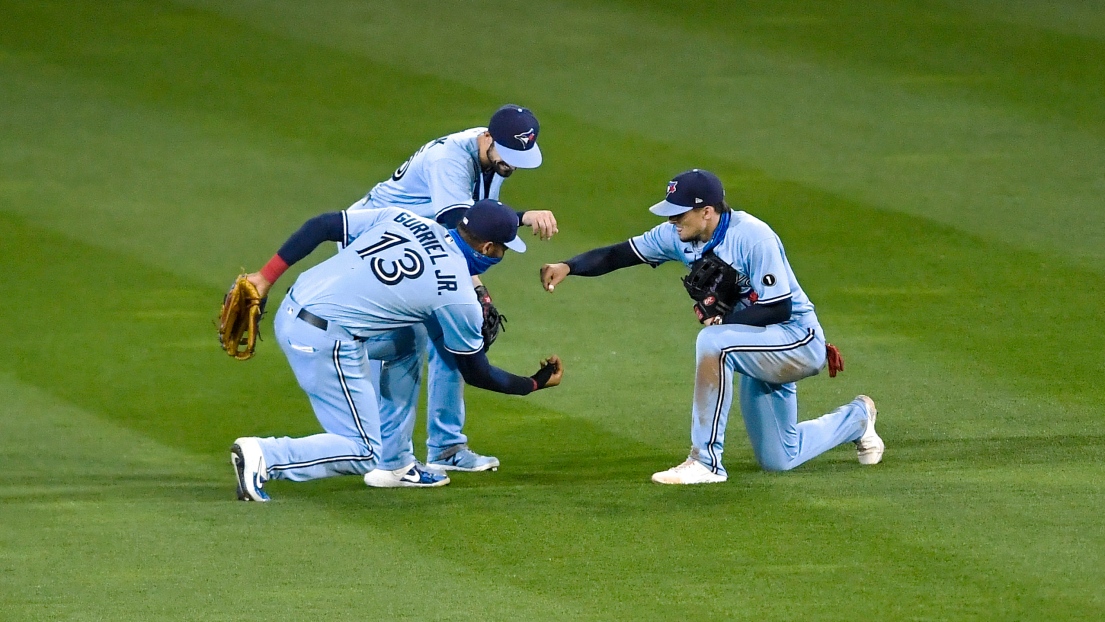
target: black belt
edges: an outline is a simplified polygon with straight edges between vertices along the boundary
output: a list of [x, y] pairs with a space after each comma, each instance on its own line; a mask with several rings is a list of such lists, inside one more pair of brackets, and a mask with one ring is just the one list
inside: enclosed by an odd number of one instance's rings
[[[330, 323], [326, 320], [308, 311], [304, 308], [301, 308], [297, 315], [297, 318], [323, 331], [327, 331]], [[355, 341], [365, 341], [367, 338], [351, 335]]]
[[308, 311], [302, 307], [297, 316], [297, 318], [311, 325], [324, 331], [328, 330], [328, 321]]

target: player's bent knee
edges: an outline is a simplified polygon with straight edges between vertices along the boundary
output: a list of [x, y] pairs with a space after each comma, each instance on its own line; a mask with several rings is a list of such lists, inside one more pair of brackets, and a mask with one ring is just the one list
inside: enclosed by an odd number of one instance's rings
[[761, 462], [762, 469], [769, 472], [783, 472], [791, 470], [794, 467], [785, 463], [770, 461], [768, 462]]
[[784, 455], [758, 455], [757, 459], [762, 469], [771, 472], [782, 472], [792, 470], [796, 465], [792, 459]]

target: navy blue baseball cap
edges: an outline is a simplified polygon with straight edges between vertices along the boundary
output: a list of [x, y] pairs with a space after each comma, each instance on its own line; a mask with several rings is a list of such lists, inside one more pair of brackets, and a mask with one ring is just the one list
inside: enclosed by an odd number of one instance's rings
[[680, 215], [692, 209], [708, 205], [718, 206], [724, 201], [725, 193], [720, 179], [712, 173], [701, 169], [693, 169], [678, 175], [668, 183], [666, 199], [649, 208], [651, 212], [657, 215], [667, 217]]
[[485, 199], [477, 202], [465, 212], [462, 222], [471, 233], [482, 240], [504, 244], [508, 248], [516, 252], [522, 253], [526, 251], [526, 245], [522, 239], [517, 236], [519, 220], [518, 215], [512, 208], [494, 199]]
[[516, 168], [537, 168], [542, 162], [542, 154], [536, 143], [540, 127], [536, 118], [530, 110], [513, 104], [509, 104], [500, 108], [492, 115], [488, 128], [499, 154], [505, 163]]

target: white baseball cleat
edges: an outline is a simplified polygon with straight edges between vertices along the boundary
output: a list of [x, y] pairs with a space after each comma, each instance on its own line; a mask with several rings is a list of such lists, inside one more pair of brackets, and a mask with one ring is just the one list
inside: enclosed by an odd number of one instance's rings
[[416, 461], [410, 465], [395, 470], [375, 469], [365, 474], [364, 479], [366, 485], [370, 487], [388, 488], [401, 487], [419, 487], [419, 488], [444, 486], [450, 483], [449, 477], [443, 472], [432, 470], [427, 468]]
[[689, 457], [685, 462], [669, 469], [652, 475], [652, 481], [661, 484], [691, 484], [718, 483], [727, 481], [727, 475], [714, 473], [700, 462]]
[[884, 442], [875, 431], [875, 425], [877, 414], [877, 410], [872, 399], [865, 395], [859, 395], [856, 399], [862, 401], [868, 414], [866, 428], [862, 436], [855, 441], [858, 460], [862, 465], [874, 465], [881, 461], [885, 448]]
[[428, 457], [426, 467], [433, 470], [442, 471], [452, 470], [469, 472], [496, 471], [500, 465], [498, 458], [491, 456], [484, 456], [470, 450], [465, 443], [451, 447], [437, 456], [432, 458]]
[[243, 437], [237, 439], [231, 447], [231, 459], [237, 479], [237, 495], [239, 500], [246, 501], [266, 502], [270, 500], [269, 496], [263, 491], [263, 485], [267, 478], [267, 468], [257, 437]]

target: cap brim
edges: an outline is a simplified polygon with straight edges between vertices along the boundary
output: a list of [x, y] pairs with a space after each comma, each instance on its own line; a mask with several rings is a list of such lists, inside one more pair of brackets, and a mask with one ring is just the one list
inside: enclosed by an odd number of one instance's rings
[[658, 203], [649, 208], [649, 211], [658, 216], [669, 217], [679, 215], [691, 210], [692, 208], [671, 203], [665, 200]]
[[536, 168], [540, 166], [542, 162], [542, 155], [538, 145], [534, 144], [532, 148], [524, 151], [508, 148], [495, 141], [496, 150], [505, 163], [516, 168], [529, 169]]
[[511, 250], [520, 253], [524, 253], [527, 248], [525, 243], [520, 237], [516, 236], [513, 240], [505, 243], [506, 247]]

